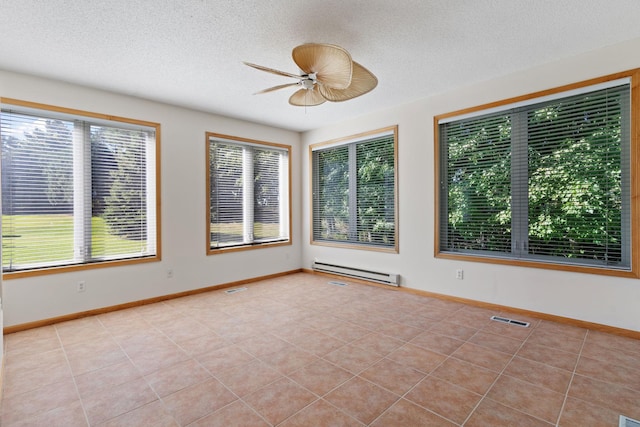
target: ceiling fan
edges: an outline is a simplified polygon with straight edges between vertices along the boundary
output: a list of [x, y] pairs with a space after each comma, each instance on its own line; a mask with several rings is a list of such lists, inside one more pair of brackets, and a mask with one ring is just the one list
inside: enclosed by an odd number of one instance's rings
[[289, 104], [296, 106], [313, 106], [322, 104], [326, 101], [339, 102], [348, 100], [364, 94], [372, 90], [377, 86], [378, 80], [371, 72], [356, 62], [352, 60], [351, 56], [344, 48], [329, 44], [308, 43], [293, 48], [292, 55], [294, 61], [301, 71], [300, 75], [285, 72], [251, 63], [243, 62], [248, 66], [274, 74], [297, 79], [297, 82], [284, 84], [268, 88], [256, 93], [261, 94], [289, 87], [298, 86], [302, 87], [289, 98]]

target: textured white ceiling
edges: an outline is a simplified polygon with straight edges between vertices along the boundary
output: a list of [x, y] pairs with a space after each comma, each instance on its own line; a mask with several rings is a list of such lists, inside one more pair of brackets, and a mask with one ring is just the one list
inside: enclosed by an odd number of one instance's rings
[[[627, 0], [251, 0], [0, 0], [0, 69], [43, 76], [299, 131], [313, 129], [419, 98], [608, 45], [640, 37], [640, 0]], [[291, 58], [291, 48], [306, 42], [333, 43], [348, 49], [354, 59], [376, 74], [380, 83], [373, 92], [349, 101], [306, 108], [290, 106], [287, 101], [294, 88], [253, 96], [259, 90], [293, 80], [245, 67], [243, 60], [294, 73], [298, 72]]]

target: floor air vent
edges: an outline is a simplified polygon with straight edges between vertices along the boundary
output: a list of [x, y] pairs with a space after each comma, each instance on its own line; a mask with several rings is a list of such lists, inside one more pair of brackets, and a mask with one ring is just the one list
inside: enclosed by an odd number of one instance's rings
[[315, 261], [312, 266], [313, 270], [323, 272], [350, 277], [361, 279], [394, 286], [399, 286], [400, 280], [400, 275], [398, 274], [380, 272], [357, 268]]
[[340, 286], [343, 287], [348, 285], [347, 283], [336, 281], [329, 281], [328, 284], [336, 286]]
[[240, 287], [242, 288], [236, 288], [230, 289], [223, 291], [227, 294], [232, 294], [243, 291], [245, 291], [248, 289], [245, 287]]
[[622, 415], [620, 415], [619, 426], [620, 427], [640, 427], [640, 421], [638, 421]]
[[492, 315], [491, 320], [497, 321], [502, 323], [511, 324], [522, 327], [529, 327], [530, 323], [512, 319], [497, 316], [493, 316]]

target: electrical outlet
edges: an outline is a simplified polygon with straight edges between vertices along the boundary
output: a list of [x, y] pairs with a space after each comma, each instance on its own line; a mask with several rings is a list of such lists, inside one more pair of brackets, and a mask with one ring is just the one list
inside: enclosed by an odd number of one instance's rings
[[85, 281], [80, 281], [78, 282], [77, 283], [77, 292], [85, 292], [86, 288], [86, 284]]
[[463, 270], [461, 269], [457, 269], [456, 272], [456, 279], [462, 280], [463, 278]]
[[167, 278], [173, 278], [174, 273], [173, 270], [174, 269], [167, 269], [166, 274]]

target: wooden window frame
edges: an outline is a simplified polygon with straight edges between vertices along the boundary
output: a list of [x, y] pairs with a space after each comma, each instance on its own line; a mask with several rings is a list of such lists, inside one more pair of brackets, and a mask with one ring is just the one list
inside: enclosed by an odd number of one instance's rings
[[10, 98], [0, 97], [0, 105], [20, 107], [25, 109], [45, 112], [60, 113], [82, 119], [96, 119], [116, 124], [120, 123], [153, 128], [155, 133], [155, 223], [155, 238], [156, 244], [155, 255], [135, 258], [127, 258], [111, 260], [85, 262], [77, 264], [41, 267], [2, 273], [2, 278], [6, 280], [53, 274], [138, 264], [161, 261], [162, 257], [161, 226], [161, 127], [159, 123], [128, 118], [56, 106]]
[[[637, 226], [640, 213], [640, 69], [634, 69], [562, 86], [525, 95], [434, 116], [434, 237], [434, 257], [443, 259], [525, 267], [632, 278], [640, 278], [640, 227]], [[459, 254], [441, 251], [440, 232], [441, 209], [440, 198], [440, 181], [441, 177], [439, 124], [441, 120], [453, 117], [471, 114], [502, 107], [508, 104], [514, 104], [528, 102], [533, 99], [541, 98], [608, 82], [620, 79], [630, 79], [630, 85], [630, 150], [630, 194], [631, 250], [630, 265], [629, 269], [617, 269], [595, 266], [560, 264], [548, 262]]]

